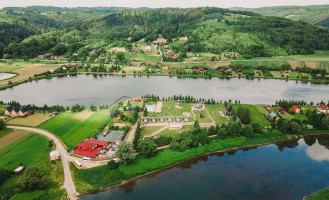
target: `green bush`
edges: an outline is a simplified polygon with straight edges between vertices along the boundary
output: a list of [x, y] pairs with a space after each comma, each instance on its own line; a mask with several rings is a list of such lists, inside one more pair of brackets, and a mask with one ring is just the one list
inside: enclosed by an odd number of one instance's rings
[[120, 164], [117, 162], [116, 163], [113, 159], [111, 160], [107, 163], [107, 167], [109, 170], [113, 170], [118, 168]]

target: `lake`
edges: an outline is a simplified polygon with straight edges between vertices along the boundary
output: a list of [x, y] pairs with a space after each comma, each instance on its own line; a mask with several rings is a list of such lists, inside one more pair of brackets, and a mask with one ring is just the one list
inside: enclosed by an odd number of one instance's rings
[[295, 140], [259, 147], [255, 149], [247, 149], [234, 152], [225, 153], [219, 153], [207, 156], [203, 156], [183, 162], [169, 169], [151, 174], [129, 183], [113, 189], [93, 194], [87, 194], [80, 197], [83, 200], [128, 199], [140, 199], [165, 200], [169, 199], [174, 200], [193, 199], [250, 200], [300, 200], [305, 196], [325, 188], [329, 186], [329, 138], [327, 134], [322, 136], [307, 136], [305, 139]]
[[0, 92], [0, 100], [8, 101], [15, 100], [23, 104], [35, 104], [41, 106], [45, 104], [50, 105], [58, 104], [66, 106], [76, 104], [88, 105], [110, 104], [118, 98], [122, 96], [138, 97], [144, 94], [155, 94], [162, 97], [167, 97], [175, 95], [190, 95], [199, 98], [213, 98], [217, 100], [239, 100], [243, 103], [256, 104], [275, 103], [275, 101], [281, 99], [292, 100], [292, 99], [318, 102], [322, 100], [328, 101], [329, 97], [329, 85], [304, 83], [292, 81], [265, 79], [257, 79], [251, 80], [234, 78], [232, 79], [226, 79], [214, 78], [210, 79], [198, 78], [184, 78], [161, 76], [125, 76], [103, 75], [79, 75], [75, 76], [58, 77], [29, 82], [1, 91]]
[[12, 77], [16, 76], [16, 74], [10, 73], [0, 73], [0, 81], [3, 80], [8, 79]]

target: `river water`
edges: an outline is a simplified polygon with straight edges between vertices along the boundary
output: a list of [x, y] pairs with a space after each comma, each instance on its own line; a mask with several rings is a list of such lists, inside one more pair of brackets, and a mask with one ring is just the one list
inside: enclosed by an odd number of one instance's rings
[[322, 100], [328, 101], [329, 97], [329, 85], [315, 84], [281, 80], [261, 79], [248, 80], [235, 78], [231, 79], [224, 79], [214, 78], [210, 79], [196, 78], [161, 77], [133, 76], [93, 75], [78, 75], [74, 76], [58, 77], [30, 82], [1, 91], [0, 92], [0, 100], [8, 101], [15, 100], [23, 104], [35, 104], [41, 106], [45, 104], [50, 105], [57, 104], [67, 106], [65, 105], [82, 104], [88, 106], [90, 105], [109, 104], [122, 96], [138, 97], [144, 94], [155, 94], [162, 97], [167, 97], [175, 95], [190, 95], [197, 98], [213, 98], [217, 100], [241, 100], [241, 103], [256, 104], [274, 103], [277, 100], [281, 99], [292, 100], [292, 99], [318, 102]]
[[130, 199], [175, 200], [193, 199], [250, 200], [300, 200], [305, 196], [325, 188], [329, 186], [329, 136], [308, 136], [304, 139], [294, 140], [251, 149], [240, 150], [235, 152], [224, 153], [207, 156], [203, 156], [190, 160], [184, 162], [169, 169], [154, 173], [116, 188], [94, 194], [89, 194], [81, 196], [82, 200]]

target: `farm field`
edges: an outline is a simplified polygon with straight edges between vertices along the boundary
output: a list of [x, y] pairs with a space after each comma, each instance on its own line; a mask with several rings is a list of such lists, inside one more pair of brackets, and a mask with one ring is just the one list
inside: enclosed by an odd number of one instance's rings
[[0, 137], [0, 149], [11, 143], [13, 141], [21, 137], [26, 134], [26, 132], [21, 130], [17, 130], [7, 129], [4, 131], [8, 132], [7, 134], [2, 137]]
[[69, 149], [73, 149], [79, 142], [84, 140], [89, 137], [93, 136], [99, 132], [104, 126], [106, 124], [110, 121], [110, 115], [108, 110], [101, 110], [103, 111], [92, 112], [88, 111], [84, 111], [79, 113], [75, 113], [69, 112], [61, 113], [55, 117], [44, 123], [39, 126], [41, 128], [47, 130], [56, 135], [66, 144]]
[[34, 134], [27, 134], [27, 135], [18, 139], [21, 143], [17, 144], [16, 140], [13, 142], [5, 146], [4, 148], [0, 149], [0, 167], [5, 169], [12, 170], [16, 169], [19, 165], [21, 163], [26, 167], [27, 167], [36, 162], [39, 161], [41, 156], [47, 151], [48, 147], [48, 140], [44, 137], [40, 135]]
[[51, 113], [47, 113], [45, 114], [41, 113], [37, 113], [24, 117], [17, 117], [9, 121], [8, 124], [13, 125], [30, 126], [37, 126], [52, 118]]
[[[19, 75], [7, 80], [0, 81], [0, 85], [4, 85], [8, 84], [8, 81], [15, 82], [21, 81], [30, 78], [28, 77], [32, 77], [36, 74], [39, 74], [47, 71], [51, 69], [56, 69], [61, 66], [59, 65], [53, 65], [39, 64], [23, 65], [22, 63], [22, 68], [19, 68], [15, 70], [11, 71], [12, 72], [19, 74]], [[3, 68], [3, 72], [6, 71], [10, 71], [11, 69], [11, 67], [6, 66], [4, 67]], [[2, 71], [2, 67], [0, 67], [0, 71]]]
[[297, 113], [293, 115], [292, 114], [293, 118], [300, 120], [302, 122], [305, 120], [307, 120], [307, 116], [303, 114], [299, 113]]
[[[162, 107], [161, 111], [160, 113], [152, 112], [148, 112], [148, 117], [158, 117], [175, 116], [182, 116], [184, 112], [191, 112], [191, 108], [190, 105], [192, 104], [182, 103], [180, 105], [181, 108], [176, 108], [175, 106], [175, 102], [173, 101], [164, 101]], [[155, 103], [151, 103], [155, 105], [157, 104]]]
[[280, 115], [283, 119], [287, 119], [291, 120], [293, 117], [291, 114], [287, 113], [283, 114], [280, 114]]

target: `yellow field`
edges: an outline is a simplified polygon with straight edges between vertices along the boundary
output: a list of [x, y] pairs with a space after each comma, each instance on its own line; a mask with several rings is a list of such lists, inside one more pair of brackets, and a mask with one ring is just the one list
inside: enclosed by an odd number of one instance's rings
[[0, 139], [0, 149], [7, 145], [18, 138], [25, 134], [26, 132], [22, 130], [15, 130], [13, 131], [1, 138]]
[[85, 111], [80, 112], [73, 117], [72, 119], [77, 119], [83, 121], [89, 118], [94, 112], [92, 112], [87, 110], [83, 110]]
[[26, 117], [18, 117], [13, 119], [8, 122], [8, 124], [14, 125], [31, 126], [37, 126], [50, 119], [51, 117], [51, 113], [47, 113], [45, 114], [41, 113], [37, 113], [37, 114], [30, 115]]

